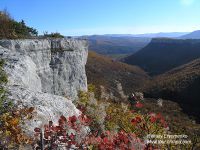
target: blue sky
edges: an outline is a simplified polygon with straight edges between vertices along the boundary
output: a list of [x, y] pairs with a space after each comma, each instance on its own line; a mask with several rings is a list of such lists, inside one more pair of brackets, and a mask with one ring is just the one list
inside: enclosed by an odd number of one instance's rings
[[65, 35], [77, 35], [100, 34], [133, 34], [144, 33], [167, 32], [188, 32], [200, 29], [200, 0], [0, 0], [0, 9], [6, 8], [15, 19], [18, 20], [24, 19], [27, 24], [38, 29], [41, 34], [45, 31], [54, 32], [59, 32]]

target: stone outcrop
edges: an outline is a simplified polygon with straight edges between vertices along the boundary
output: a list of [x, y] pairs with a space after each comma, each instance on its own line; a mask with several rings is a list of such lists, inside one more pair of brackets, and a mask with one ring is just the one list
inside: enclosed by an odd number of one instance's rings
[[8, 76], [9, 81], [8, 86], [9, 98], [13, 100], [16, 103], [20, 103], [26, 106], [34, 107], [37, 113], [33, 121], [29, 123], [29, 127], [39, 126], [48, 121], [48, 120], [52, 120], [56, 122], [59, 116], [63, 114], [64, 116], [78, 115], [79, 112], [74, 105], [72, 101], [76, 100], [78, 91], [87, 91], [87, 80], [85, 70], [85, 66], [87, 59], [88, 49], [87, 42], [82, 40], [66, 39], [29, 39], [25, 40], [0, 40], [0, 57], [5, 60], [5, 65], [4, 69]]

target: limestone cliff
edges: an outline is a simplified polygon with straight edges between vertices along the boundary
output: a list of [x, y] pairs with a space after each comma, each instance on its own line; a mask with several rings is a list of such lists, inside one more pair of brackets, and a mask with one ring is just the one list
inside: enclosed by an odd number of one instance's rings
[[77, 93], [79, 90], [86, 91], [87, 89], [87, 80], [85, 70], [85, 66], [87, 59], [88, 49], [87, 42], [82, 40], [66, 39], [29, 39], [25, 40], [0, 40], [0, 57], [4, 59], [6, 64], [4, 68], [8, 76], [9, 81], [8, 86], [9, 96], [15, 103], [19, 102], [24, 105], [29, 106], [34, 106], [37, 113], [34, 122], [30, 122], [31, 127], [37, 126], [42, 124], [49, 120], [57, 121], [56, 119], [63, 114], [67, 116], [76, 115], [80, 112], [76, 108], [71, 101], [75, 100], [77, 97]]

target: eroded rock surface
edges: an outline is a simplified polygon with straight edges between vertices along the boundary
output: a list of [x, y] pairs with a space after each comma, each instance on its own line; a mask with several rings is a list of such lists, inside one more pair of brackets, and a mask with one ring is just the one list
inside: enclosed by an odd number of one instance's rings
[[71, 101], [76, 100], [78, 91], [87, 91], [87, 80], [85, 70], [85, 65], [87, 60], [88, 48], [86, 41], [70, 39], [28, 39], [26, 40], [0, 40], [0, 57], [5, 60], [5, 65], [4, 69], [8, 76], [9, 81], [8, 85], [9, 97], [11, 99], [16, 103], [20, 102], [24, 105], [34, 107], [37, 113], [33, 121], [28, 124], [30, 126], [30, 130], [32, 130], [31, 127], [39, 126], [46, 122], [50, 120], [57, 122], [58, 117], [62, 114], [66, 116], [78, 115], [79, 112]]

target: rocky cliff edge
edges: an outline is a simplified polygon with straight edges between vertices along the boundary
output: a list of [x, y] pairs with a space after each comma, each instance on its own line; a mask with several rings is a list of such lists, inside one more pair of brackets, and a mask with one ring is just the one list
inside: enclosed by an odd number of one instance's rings
[[78, 91], [87, 91], [87, 80], [85, 70], [85, 66], [87, 59], [88, 51], [88, 47], [87, 42], [82, 40], [66, 39], [27, 39], [25, 40], [0, 40], [0, 57], [5, 60], [5, 65], [4, 69], [8, 76], [9, 83], [7, 87], [9, 96], [9, 98], [13, 100], [14, 103], [18, 103], [20, 107], [20, 105], [24, 105], [30, 107], [34, 107], [36, 114], [34, 118], [31, 122], [27, 122], [28, 130], [32, 132], [34, 127], [39, 127], [46, 123], [50, 120], [56, 122], [60, 115], [70, 116], [79, 114], [79, 112], [74, 105], [72, 101], [76, 100]]

